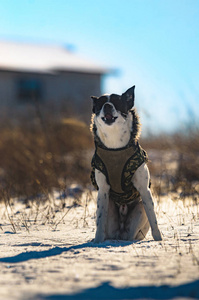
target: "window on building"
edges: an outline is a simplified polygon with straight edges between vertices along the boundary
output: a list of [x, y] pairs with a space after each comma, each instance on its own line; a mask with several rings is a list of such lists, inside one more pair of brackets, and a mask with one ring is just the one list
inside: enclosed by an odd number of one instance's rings
[[19, 101], [24, 103], [29, 102], [42, 101], [42, 84], [40, 80], [36, 79], [19, 79], [17, 83], [17, 96]]

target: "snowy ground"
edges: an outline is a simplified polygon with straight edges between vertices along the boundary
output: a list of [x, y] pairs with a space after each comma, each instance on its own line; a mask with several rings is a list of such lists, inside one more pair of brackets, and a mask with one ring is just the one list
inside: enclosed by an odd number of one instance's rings
[[11, 205], [0, 204], [0, 299], [141, 299], [169, 299], [176, 298], [180, 299], [199, 298], [199, 203], [189, 200], [183, 202], [179, 200], [172, 201], [169, 197], [162, 197], [160, 203], [156, 207], [157, 214], [160, 228], [164, 237], [163, 242], [154, 242], [149, 231], [145, 241], [137, 242], [107, 241], [99, 245], [92, 244], [95, 231], [95, 193], [91, 194], [85, 192], [82, 198], [82, 206], [69, 206], [69, 199], [66, 199], [67, 206], [62, 208], [63, 201], [58, 199], [56, 192], [54, 197], [44, 204], [35, 202], [29, 206], [19, 203]]

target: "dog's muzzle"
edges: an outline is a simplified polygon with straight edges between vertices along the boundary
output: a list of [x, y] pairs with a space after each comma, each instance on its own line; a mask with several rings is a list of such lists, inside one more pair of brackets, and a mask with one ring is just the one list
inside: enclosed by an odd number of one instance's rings
[[118, 117], [113, 115], [113, 105], [108, 103], [105, 103], [103, 107], [104, 117], [102, 117], [102, 120], [108, 125], [110, 125], [115, 122], [115, 121]]

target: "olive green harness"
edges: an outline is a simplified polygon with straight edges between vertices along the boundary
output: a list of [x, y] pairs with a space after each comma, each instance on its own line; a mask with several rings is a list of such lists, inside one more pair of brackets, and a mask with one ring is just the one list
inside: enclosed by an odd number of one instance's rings
[[92, 183], [97, 190], [98, 188], [95, 178], [95, 169], [101, 171], [106, 177], [107, 182], [110, 186], [110, 198], [118, 205], [125, 204], [129, 204], [136, 200], [140, 195], [134, 186], [132, 182], [132, 178], [135, 172], [141, 164], [148, 161], [148, 157], [146, 152], [141, 148], [138, 142], [130, 142], [126, 147], [118, 149], [111, 149], [107, 148], [95, 138], [95, 145], [96, 149], [91, 164], [92, 165], [91, 178]]

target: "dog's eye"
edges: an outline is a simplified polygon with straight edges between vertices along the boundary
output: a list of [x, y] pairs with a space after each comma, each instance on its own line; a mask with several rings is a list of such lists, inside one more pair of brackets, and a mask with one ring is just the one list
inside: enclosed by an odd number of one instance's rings
[[120, 97], [116, 95], [112, 95], [111, 100], [111, 102], [114, 106], [116, 110], [121, 111], [122, 109], [122, 105], [123, 107], [122, 103], [123, 104], [121, 100], [121, 97]]
[[127, 114], [127, 107], [125, 102], [121, 100], [123, 99], [120, 96], [116, 95], [112, 94], [114, 95], [111, 95], [111, 99], [110, 101], [114, 106], [117, 111], [121, 112], [121, 113], [123, 116]]
[[95, 103], [95, 113], [98, 114], [99, 114], [101, 110], [103, 105], [104, 105], [105, 102], [107, 102], [107, 97], [103, 96], [98, 99], [97, 100]]

